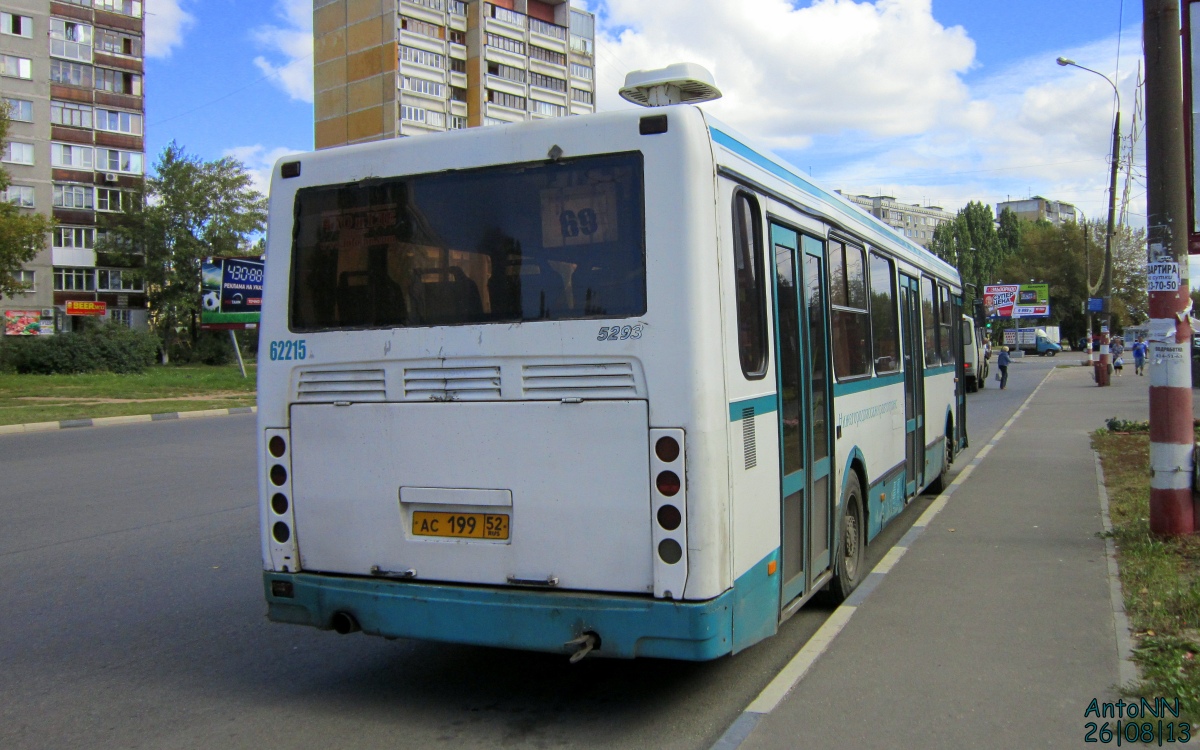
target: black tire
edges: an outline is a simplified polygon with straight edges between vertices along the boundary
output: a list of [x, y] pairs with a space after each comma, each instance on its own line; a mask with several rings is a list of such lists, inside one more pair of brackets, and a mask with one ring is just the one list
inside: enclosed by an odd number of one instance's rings
[[970, 393], [977, 392], [979, 379], [973, 376], [969, 376], [971, 377], [966, 381], [966, 385], [965, 392]]
[[846, 599], [859, 584], [865, 573], [865, 523], [866, 519], [863, 509], [862, 491], [857, 475], [852, 471], [847, 480], [842, 502], [843, 510], [839, 527], [839, 539], [835, 554], [834, 577], [829, 586], [829, 599], [834, 603], [840, 603]]
[[944, 442], [944, 457], [942, 469], [939, 474], [926, 488], [926, 492], [933, 494], [939, 493], [945, 490], [948, 485], [948, 473], [954, 457], [954, 447], [951, 435], [951, 429], [948, 424], [947, 433]]

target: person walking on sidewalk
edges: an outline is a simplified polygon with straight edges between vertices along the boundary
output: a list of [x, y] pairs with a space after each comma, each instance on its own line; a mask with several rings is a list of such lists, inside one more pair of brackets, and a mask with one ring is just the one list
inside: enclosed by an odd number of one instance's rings
[[1123, 353], [1125, 349], [1122, 337], [1117, 337], [1111, 349], [1111, 353], [1113, 358], [1113, 365], [1116, 375], [1121, 376], [1124, 362], [1123, 357]]
[[998, 358], [997, 364], [1000, 371], [1000, 390], [1006, 389], [1008, 374], [1008, 369], [1011, 359], [1008, 346], [1002, 346]]
[[1137, 340], [1131, 348], [1131, 351], [1134, 358], [1135, 370], [1135, 374], [1143, 377], [1146, 356], [1148, 347], [1140, 335]]

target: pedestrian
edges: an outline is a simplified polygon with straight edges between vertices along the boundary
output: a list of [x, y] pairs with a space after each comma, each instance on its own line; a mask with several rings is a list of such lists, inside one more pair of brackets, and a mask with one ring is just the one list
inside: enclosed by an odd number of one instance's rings
[[1135, 370], [1135, 375], [1144, 376], [1145, 361], [1148, 347], [1144, 341], [1143, 337], [1139, 336], [1131, 349], [1132, 354], [1134, 358]]
[[1121, 337], [1116, 337], [1111, 348], [1111, 352], [1113, 359], [1113, 367], [1117, 376], [1122, 375], [1124, 345]]
[[1001, 346], [997, 364], [1000, 371], [1000, 390], [1006, 389], [1008, 374], [1008, 369], [1011, 359], [1008, 346]]

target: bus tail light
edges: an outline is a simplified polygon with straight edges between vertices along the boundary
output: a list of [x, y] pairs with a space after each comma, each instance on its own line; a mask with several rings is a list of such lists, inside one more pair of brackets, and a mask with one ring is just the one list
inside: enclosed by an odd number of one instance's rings
[[651, 429], [650, 434], [650, 466], [653, 485], [651, 490], [652, 506], [651, 520], [653, 548], [654, 594], [657, 598], [682, 599], [687, 577], [687, 504], [684, 430], [678, 429]]
[[263, 443], [264, 450], [260, 465], [263, 472], [266, 490], [260, 511], [272, 570], [283, 572], [298, 572], [299, 560], [294, 523], [294, 509], [290, 452], [290, 433], [286, 430], [265, 430]]

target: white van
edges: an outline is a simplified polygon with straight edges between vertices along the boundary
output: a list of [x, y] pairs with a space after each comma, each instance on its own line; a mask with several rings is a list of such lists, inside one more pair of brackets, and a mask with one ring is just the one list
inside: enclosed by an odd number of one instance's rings
[[965, 379], [965, 391], [974, 392], [981, 388], [985, 387], [990, 370], [984, 347], [985, 335], [982, 328], [976, 327], [974, 319], [966, 315], [962, 315], [962, 337], [964, 352], [963, 356]]

